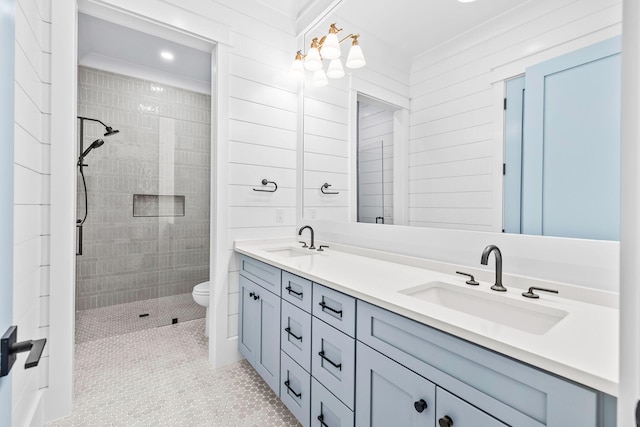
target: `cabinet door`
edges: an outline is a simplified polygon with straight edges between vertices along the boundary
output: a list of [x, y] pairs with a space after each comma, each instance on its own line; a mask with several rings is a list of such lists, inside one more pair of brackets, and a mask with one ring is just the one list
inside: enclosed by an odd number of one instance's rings
[[257, 285], [241, 275], [240, 277], [239, 288], [240, 293], [239, 298], [238, 337], [238, 345], [240, 353], [244, 356], [251, 365], [255, 367], [255, 357], [258, 327], [256, 327], [257, 317], [255, 308], [257, 305], [254, 299]]
[[280, 393], [279, 381], [280, 374], [280, 297], [268, 291], [261, 287], [257, 286], [256, 293], [255, 308], [258, 319], [255, 327], [257, 330], [257, 342], [254, 367], [266, 382], [274, 391], [279, 397]]
[[506, 425], [446, 391], [438, 387], [436, 392], [437, 396], [437, 400], [436, 417], [440, 426], [445, 427], [453, 426], [460, 427], [506, 427]]
[[[358, 341], [357, 346], [356, 401], [356, 426], [360, 427], [415, 426], [426, 427], [435, 426], [435, 385], [429, 381], [383, 355], [363, 344]], [[464, 423], [459, 426], [464, 427]]]

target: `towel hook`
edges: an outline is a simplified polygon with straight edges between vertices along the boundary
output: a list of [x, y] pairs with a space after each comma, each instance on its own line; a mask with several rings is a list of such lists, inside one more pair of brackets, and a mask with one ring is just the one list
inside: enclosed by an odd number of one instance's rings
[[339, 192], [324, 191], [326, 190], [324, 189], [328, 189], [331, 185], [332, 184], [324, 183], [321, 188], [321, 192], [324, 194], [339, 194]]
[[271, 189], [259, 189], [253, 188], [253, 191], [266, 192], [274, 192], [276, 191], [278, 187], [276, 183], [273, 181], [269, 181], [266, 179], [262, 179], [261, 183], [264, 187], [265, 186], [268, 184], [273, 184], [275, 188]]

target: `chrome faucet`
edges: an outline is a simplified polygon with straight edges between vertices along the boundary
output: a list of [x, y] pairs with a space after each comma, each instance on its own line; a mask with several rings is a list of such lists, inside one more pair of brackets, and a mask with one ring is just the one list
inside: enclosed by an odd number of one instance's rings
[[300, 228], [298, 234], [301, 235], [302, 235], [303, 230], [308, 229], [310, 230], [311, 236], [311, 241], [309, 247], [310, 250], [316, 249], [314, 245], [314, 231], [312, 227], [308, 225], [307, 225]]
[[490, 288], [495, 291], [504, 292], [507, 290], [502, 284], [502, 256], [500, 251], [498, 247], [494, 245], [487, 245], [483, 251], [481, 258], [481, 265], [488, 265], [488, 258], [491, 252], [495, 252], [496, 268], [495, 276], [496, 274], [495, 284]]

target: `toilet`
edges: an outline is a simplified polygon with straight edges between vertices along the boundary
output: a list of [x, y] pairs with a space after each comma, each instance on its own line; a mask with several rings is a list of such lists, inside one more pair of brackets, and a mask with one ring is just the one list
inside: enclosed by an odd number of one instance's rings
[[205, 326], [205, 336], [209, 337], [209, 303], [210, 285], [210, 281], [200, 283], [193, 287], [192, 295], [195, 302], [200, 305], [206, 307]]

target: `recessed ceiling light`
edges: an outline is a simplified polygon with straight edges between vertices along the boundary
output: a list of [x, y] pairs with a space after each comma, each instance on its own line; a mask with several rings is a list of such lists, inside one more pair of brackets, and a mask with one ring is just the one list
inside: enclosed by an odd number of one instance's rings
[[170, 52], [166, 51], [162, 51], [160, 54], [162, 58], [168, 61], [172, 61], [174, 59], [174, 55]]
[[458, 0], [459, 2], [464, 3], [469, 3], [474, 1], [476, 0]]

